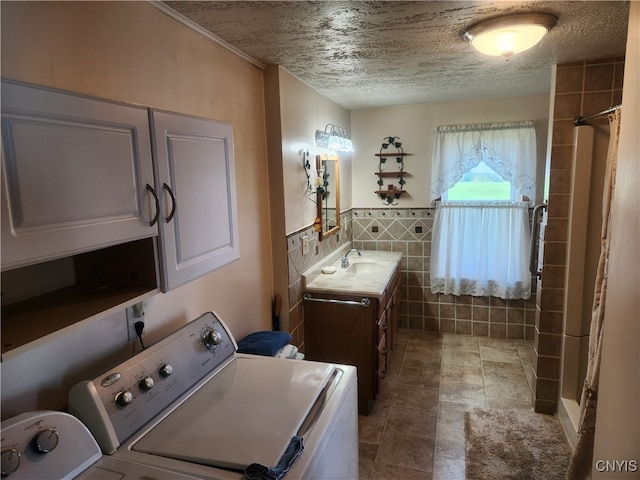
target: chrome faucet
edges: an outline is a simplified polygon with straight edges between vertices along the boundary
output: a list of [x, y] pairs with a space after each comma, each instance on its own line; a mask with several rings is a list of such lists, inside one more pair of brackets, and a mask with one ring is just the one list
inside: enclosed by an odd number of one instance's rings
[[350, 265], [348, 258], [348, 255], [353, 252], [356, 252], [360, 257], [362, 253], [358, 250], [354, 248], [354, 249], [349, 250], [341, 260], [341, 267], [347, 269]]

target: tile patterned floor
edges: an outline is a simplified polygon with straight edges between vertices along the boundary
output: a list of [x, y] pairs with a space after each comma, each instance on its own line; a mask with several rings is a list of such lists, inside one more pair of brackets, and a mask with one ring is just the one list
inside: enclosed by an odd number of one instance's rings
[[532, 408], [530, 384], [533, 358], [533, 345], [531, 341], [488, 338], [407, 330], [401, 330], [393, 353], [388, 375], [382, 380], [380, 393], [369, 416], [359, 416], [360, 480], [465, 480], [464, 412], [475, 406], [502, 408]]

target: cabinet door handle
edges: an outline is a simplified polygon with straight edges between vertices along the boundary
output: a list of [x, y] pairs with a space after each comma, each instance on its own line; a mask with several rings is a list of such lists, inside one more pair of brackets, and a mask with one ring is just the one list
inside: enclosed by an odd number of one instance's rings
[[171, 198], [172, 202], [172, 207], [170, 212], [167, 218], [166, 219], [166, 223], [169, 223], [172, 219], [175, 213], [176, 207], [176, 198], [174, 193], [171, 188], [167, 185], [168, 184], [164, 182], [163, 187], [169, 194]]
[[151, 221], [150, 222], [150, 226], [154, 226], [157, 222], [159, 217], [160, 211], [160, 204], [159, 199], [153, 187], [151, 187], [148, 183], [146, 186], [147, 191], [151, 193], [154, 198], [155, 204], [155, 214]]

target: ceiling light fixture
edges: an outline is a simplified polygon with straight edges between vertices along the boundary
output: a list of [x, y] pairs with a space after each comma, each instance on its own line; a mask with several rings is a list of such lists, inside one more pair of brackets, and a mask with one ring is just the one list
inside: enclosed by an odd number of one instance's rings
[[337, 152], [354, 152], [352, 141], [346, 129], [342, 127], [332, 124], [327, 124], [324, 130], [316, 130], [315, 139], [316, 137], [316, 146], [323, 148], [328, 148]]
[[462, 37], [482, 53], [493, 56], [503, 56], [507, 61], [514, 54], [524, 51], [536, 45], [557, 22], [558, 18], [552, 14], [533, 12], [508, 15], [494, 18], [477, 23], [464, 32]]

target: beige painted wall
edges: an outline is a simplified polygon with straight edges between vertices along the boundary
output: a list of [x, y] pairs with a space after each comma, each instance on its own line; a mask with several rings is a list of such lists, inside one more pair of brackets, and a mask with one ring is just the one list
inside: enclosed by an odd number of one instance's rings
[[[348, 111], [310, 87], [285, 70], [279, 68], [283, 172], [286, 225], [286, 235], [313, 224], [316, 217], [316, 205], [308, 198], [306, 178], [302, 164], [301, 150], [309, 150], [312, 169], [315, 164], [315, 155], [332, 151], [315, 147], [315, 133], [317, 129], [323, 130], [327, 124], [332, 123], [350, 130], [350, 117]], [[340, 194], [341, 210], [351, 209], [351, 154], [339, 152], [340, 162]]]
[[397, 208], [424, 207], [430, 206], [429, 199], [431, 180], [431, 163], [435, 127], [443, 125], [532, 120], [536, 122], [537, 141], [539, 202], [542, 200], [543, 177], [546, 149], [549, 100], [548, 95], [457, 102], [438, 103], [357, 110], [351, 113], [352, 136], [354, 147], [352, 172], [354, 180], [352, 199], [354, 207], [382, 207], [383, 203], [373, 192], [378, 189], [375, 173], [378, 163], [374, 154], [379, 152], [383, 139], [389, 136], [399, 136], [405, 151], [413, 155], [405, 158], [406, 183], [405, 188], [409, 192], [401, 197]]
[[[638, 188], [640, 181], [640, 138], [637, 133], [640, 119], [640, 2], [631, 2], [626, 56], [616, 182], [612, 206], [612, 220], [610, 234], [610, 251], [608, 271], [608, 290], [603, 332], [602, 357], [593, 464], [593, 479], [640, 479], [640, 364], [640, 298], [639, 294], [640, 278], [640, 214], [638, 210], [640, 199]], [[603, 462], [617, 461], [628, 463], [612, 467]], [[636, 463], [629, 469], [631, 461]]]
[[[207, 310], [216, 310], [228, 324], [238, 339], [253, 330], [270, 328], [272, 285], [272, 268], [268, 193], [265, 187], [267, 175], [263, 83], [262, 70], [177, 22], [146, 2], [1, 2], [2, 77], [109, 99], [225, 121], [233, 124], [239, 216], [240, 260], [204, 277], [166, 294], [158, 294], [151, 298], [147, 314], [146, 343], [150, 344]], [[65, 358], [59, 359], [47, 348], [27, 353], [9, 364], [3, 362], [2, 406], [4, 418], [10, 411], [10, 402], [18, 402], [25, 409], [62, 407], [64, 385], [72, 380], [77, 364], [99, 364], [116, 352], [126, 340], [126, 330], [116, 328], [125, 324], [123, 317], [117, 315], [96, 325], [89, 325], [70, 336], [54, 350], [65, 349]], [[23, 378], [20, 387], [10, 381], [26, 373], [33, 363], [56, 364], [44, 380]], [[93, 348], [88, 348], [98, 334], [100, 342]]]

